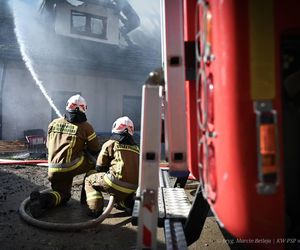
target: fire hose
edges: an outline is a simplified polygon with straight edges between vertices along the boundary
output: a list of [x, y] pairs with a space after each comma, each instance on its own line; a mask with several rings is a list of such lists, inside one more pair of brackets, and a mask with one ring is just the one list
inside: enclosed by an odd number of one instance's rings
[[[113, 208], [115, 198], [111, 195], [109, 199], [109, 202], [106, 208], [103, 212], [98, 218], [82, 222], [72, 223], [64, 223], [48, 222], [36, 219], [29, 215], [26, 211], [26, 209], [30, 203], [30, 197], [28, 197], [20, 204], [19, 211], [20, 215], [23, 220], [29, 224], [39, 228], [50, 230], [59, 231], [79, 231], [85, 229], [94, 227], [98, 225], [104, 221], [108, 216]], [[87, 152], [86, 152], [89, 158], [94, 162], [96, 162], [95, 161], [94, 157]], [[51, 190], [51, 188], [41, 191], [42, 194]]]
[[[84, 221], [86, 222], [70, 223], [61, 223], [49, 222], [38, 220], [29, 215], [26, 211], [26, 209], [30, 202], [30, 198], [29, 197], [24, 200], [21, 204], [19, 208], [19, 212], [22, 219], [29, 224], [43, 229], [59, 231], [77, 231], [97, 226], [101, 223], [107, 218], [111, 211], [113, 207], [114, 203], [114, 196], [110, 196], [108, 205], [107, 206], [103, 213], [97, 218], [92, 220]], [[50, 190], [48, 189], [42, 191], [42, 193]]]

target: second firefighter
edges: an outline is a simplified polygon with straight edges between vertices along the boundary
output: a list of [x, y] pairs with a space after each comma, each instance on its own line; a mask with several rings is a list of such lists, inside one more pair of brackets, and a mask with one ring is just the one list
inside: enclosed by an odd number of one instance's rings
[[134, 128], [134, 124], [127, 116], [118, 118], [113, 124], [112, 129], [112, 135], [108, 141], [104, 143], [97, 159], [96, 169], [89, 172], [85, 181], [84, 186], [86, 194], [86, 200], [88, 208], [88, 214], [93, 217], [99, 216], [103, 212], [104, 202], [102, 191], [114, 196], [117, 207], [125, 210], [132, 208], [133, 202], [133, 197], [138, 187], [139, 167], [139, 148], [133, 139]]

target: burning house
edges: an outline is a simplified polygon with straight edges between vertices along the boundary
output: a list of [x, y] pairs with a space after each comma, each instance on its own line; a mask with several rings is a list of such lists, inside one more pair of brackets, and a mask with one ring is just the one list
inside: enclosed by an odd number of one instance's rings
[[78, 93], [85, 97], [88, 103], [87, 117], [97, 132], [109, 132], [113, 121], [119, 116], [126, 115], [132, 118], [138, 131], [140, 126], [141, 92], [142, 86], [150, 71], [161, 66], [160, 45], [159, 1], [151, 1], [153, 9], [150, 19], [144, 20], [134, 3], [139, 1], [115, 0], [67, 0], [63, 1], [51, 0], [38, 1], [0, 0], [1, 7], [0, 12], [0, 134], [1, 140], [15, 140], [23, 137], [26, 130], [33, 129], [42, 129], [46, 132], [48, 123], [59, 115], [64, 113], [66, 100], [72, 95]]

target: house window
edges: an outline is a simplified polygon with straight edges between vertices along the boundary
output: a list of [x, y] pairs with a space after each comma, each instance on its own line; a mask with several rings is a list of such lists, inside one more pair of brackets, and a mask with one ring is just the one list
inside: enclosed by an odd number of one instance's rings
[[104, 39], [107, 39], [107, 17], [92, 15], [92, 14], [71, 10], [71, 33], [86, 36]]

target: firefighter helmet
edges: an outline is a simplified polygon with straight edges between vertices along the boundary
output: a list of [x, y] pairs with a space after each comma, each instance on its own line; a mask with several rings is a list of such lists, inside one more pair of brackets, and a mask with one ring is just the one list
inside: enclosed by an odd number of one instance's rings
[[79, 112], [85, 113], [87, 109], [87, 105], [85, 99], [81, 96], [78, 94], [76, 95], [74, 95], [69, 98], [66, 105], [66, 110], [69, 112], [73, 112], [77, 110], [81, 111]]
[[125, 116], [117, 119], [113, 124], [112, 129], [112, 133], [117, 133], [119, 134], [127, 130], [130, 135], [133, 135], [134, 131], [134, 125], [132, 121], [126, 116]]

